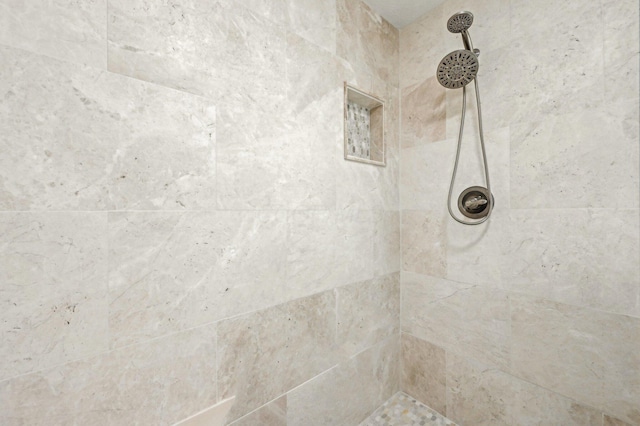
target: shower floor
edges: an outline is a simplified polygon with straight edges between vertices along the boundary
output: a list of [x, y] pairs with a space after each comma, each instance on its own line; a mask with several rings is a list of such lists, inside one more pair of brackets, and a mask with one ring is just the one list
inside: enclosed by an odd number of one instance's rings
[[399, 392], [387, 401], [359, 426], [456, 426], [456, 424], [431, 409], [408, 395], [401, 392]]

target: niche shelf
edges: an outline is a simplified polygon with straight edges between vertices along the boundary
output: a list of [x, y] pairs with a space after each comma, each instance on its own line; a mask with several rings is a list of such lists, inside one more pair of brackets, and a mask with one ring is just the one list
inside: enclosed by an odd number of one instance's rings
[[344, 150], [345, 160], [355, 161], [380, 166], [386, 166], [384, 135], [384, 102], [377, 98], [345, 83], [344, 104]]

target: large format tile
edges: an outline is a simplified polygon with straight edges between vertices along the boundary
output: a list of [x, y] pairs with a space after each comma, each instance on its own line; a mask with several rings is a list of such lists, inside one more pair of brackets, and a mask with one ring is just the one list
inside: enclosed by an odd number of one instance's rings
[[401, 384], [402, 390], [440, 413], [446, 413], [446, 352], [437, 346], [406, 333], [402, 333], [401, 340], [402, 349], [401, 360], [402, 380]]
[[40, 210], [169, 209], [204, 208], [215, 206], [215, 108], [204, 99], [97, 70], [7, 48], [0, 48], [0, 60], [7, 65], [0, 70], [0, 91], [6, 95], [0, 110], [0, 147], [5, 154], [0, 159], [0, 210]]
[[344, 351], [351, 356], [391, 336], [399, 334], [400, 324], [400, 273], [396, 273], [362, 282], [340, 287], [335, 290], [337, 302], [337, 341]]
[[396, 87], [398, 83], [398, 57], [399, 31], [371, 9], [363, 1], [336, 0], [337, 10], [337, 48], [336, 53], [359, 68], [367, 70], [377, 77]]
[[[580, 111], [600, 105], [604, 99], [603, 34], [603, 19], [601, 2], [564, 1], [560, 3], [550, 0], [535, 2], [524, 0], [511, 0], [511, 27], [514, 38], [510, 42], [510, 70], [514, 101], [510, 114], [512, 122], [547, 120], [557, 115]], [[577, 25], [568, 25], [568, 17]]]
[[285, 266], [287, 286], [294, 295], [302, 296], [329, 289], [345, 284], [341, 281], [343, 274], [335, 267], [338, 263], [338, 256], [348, 256], [349, 261], [356, 261], [356, 253], [351, 253], [338, 249], [337, 215], [335, 211], [319, 210], [289, 212], [287, 219], [287, 254]]
[[285, 395], [267, 404], [253, 412], [229, 424], [229, 426], [254, 426], [258, 425], [263, 426], [287, 426], [286, 416], [287, 410], [287, 396]]
[[[423, 209], [435, 211], [446, 211], [448, 187], [453, 169], [456, 149], [456, 142], [452, 140], [444, 140], [437, 142], [401, 149], [401, 156], [402, 173], [400, 179], [400, 204], [402, 209]], [[452, 201], [457, 202], [457, 198]]]
[[505, 291], [481, 286], [476, 284], [466, 284], [417, 274], [403, 273], [402, 316], [402, 330], [437, 345], [449, 351], [470, 356], [494, 366], [507, 367], [509, 363], [510, 343], [510, 333], [509, 296]]
[[621, 420], [611, 417], [607, 415], [603, 415], [603, 426], [634, 426], [630, 424]]
[[490, 219], [484, 224], [477, 226], [462, 225], [452, 219], [448, 219], [446, 232], [447, 264], [446, 278], [453, 281], [481, 285], [485, 287], [500, 288], [507, 288], [507, 283], [503, 281], [502, 275], [501, 248], [505, 226], [508, 222], [508, 215], [498, 208], [491, 213]]
[[400, 271], [401, 269], [401, 245], [400, 214], [398, 211], [379, 211], [374, 213], [373, 263], [373, 269], [374, 275], [378, 276]]
[[208, 326], [121, 349], [6, 381], [0, 383], [0, 422], [4, 425], [33, 425], [92, 424], [106, 425], [139, 424], [172, 424], [216, 403], [215, 346], [215, 326]]
[[511, 212], [503, 234], [502, 275], [505, 285], [515, 291], [536, 295], [547, 299], [620, 313], [639, 316], [640, 270], [637, 260], [640, 255], [640, 211], [636, 209], [626, 210], [600, 209], [591, 210], [575, 209], [557, 210], [524, 210]]
[[332, 109], [336, 99], [325, 95], [314, 106], [298, 112], [294, 119], [288, 114], [281, 114], [276, 111], [264, 112], [249, 106], [240, 108], [228, 107], [221, 108], [218, 115], [217, 156], [218, 206], [222, 209], [334, 209], [336, 181], [333, 172], [334, 150], [332, 141], [336, 139], [335, 125], [321, 128], [316, 120]]
[[332, 425], [357, 425], [385, 401], [399, 390], [399, 344], [397, 335], [386, 340], [368, 349], [288, 393], [287, 398], [288, 403], [287, 420], [289, 425], [315, 425], [319, 426]]
[[454, 35], [448, 32], [446, 28], [446, 20], [443, 16], [444, 5], [440, 4], [434, 8], [421, 18], [400, 29], [399, 46], [399, 84], [401, 89], [420, 84], [427, 78], [435, 76], [438, 63], [445, 55], [455, 48], [456, 42]]
[[599, 411], [543, 388], [521, 380], [501, 371], [462, 357], [447, 353], [447, 416], [462, 425], [485, 425], [489, 426], [500, 425], [552, 425], [601, 426], [602, 415]]
[[639, 82], [637, 77], [639, 73], [640, 28], [639, 9], [636, 0], [603, 0], [602, 6], [604, 25], [604, 60], [605, 77], [604, 85], [606, 101], [615, 101], [621, 99], [637, 99], [640, 94]]
[[288, 7], [289, 26], [291, 31], [332, 53], [336, 52], [337, 12], [336, 0], [285, 0]]
[[0, 3], [0, 44], [7, 45], [71, 62], [89, 65], [101, 69], [106, 69], [107, 53], [105, 45], [107, 36], [107, 0], [74, 1], [70, 0], [55, 1], [37, 0], [28, 1], [18, 0], [5, 0]]
[[336, 204], [338, 209], [345, 210], [363, 209], [376, 210], [397, 210], [399, 195], [398, 183], [399, 169], [398, 158], [387, 156], [387, 166], [385, 167], [345, 160], [342, 142], [341, 140], [336, 151], [336, 170]]
[[[288, 33], [286, 38], [287, 92], [287, 107], [293, 114], [298, 114], [310, 108], [317, 118], [323, 118], [306, 124], [327, 127], [342, 137], [343, 103], [343, 91], [345, 66], [341, 59], [298, 35]], [[329, 109], [319, 109], [325, 97], [331, 98], [333, 103]], [[327, 144], [331, 146], [330, 140], [326, 140]]]
[[39, 370], [103, 351], [108, 348], [107, 285], [106, 279], [107, 269], [106, 213], [0, 213], [0, 309], [2, 316], [0, 331], [3, 337], [0, 347], [0, 380]]
[[402, 116], [401, 120], [402, 128], [402, 147], [409, 147], [426, 143], [441, 141], [446, 138], [446, 89], [439, 84], [435, 77], [431, 77], [418, 84], [402, 88]]
[[620, 101], [589, 110], [551, 117], [543, 121], [522, 123], [511, 127], [511, 207], [523, 209], [540, 208], [638, 208], [639, 199], [638, 106], [637, 101]]
[[402, 266], [404, 271], [443, 277], [445, 276], [447, 267], [446, 250], [446, 219], [445, 212], [417, 210], [403, 210], [402, 215]]
[[524, 296], [512, 296], [512, 347], [511, 368], [516, 375], [544, 387], [584, 402], [632, 423], [640, 423], [640, 372], [637, 367], [640, 363], [640, 319], [591, 310]]
[[218, 374], [220, 397], [225, 398], [235, 395], [236, 401], [227, 419], [234, 420], [246, 414], [335, 365], [337, 361], [335, 346], [336, 338], [336, 326], [335, 297], [332, 291], [319, 294], [220, 322], [218, 328]]
[[336, 248], [337, 254], [334, 267], [341, 285], [368, 280], [374, 277], [373, 259], [376, 231], [374, 227], [374, 212], [367, 210], [345, 210], [336, 212], [336, 227], [337, 235]]
[[247, 104], [260, 106], [266, 110], [282, 105], [284, 99], [285, 65], [285, 31], [258, 14], [239, 6], [234, 2], [203, 2], [197, 1], [157, 3], [149, 4], [141, 0], [109, 0], [108, 67], [110, 71], [209, 97], [219, 102], [231, 103], [237, 106]]
[[110, 213], [109, 227], [110, 251], [110, 265], [109, 288], [111, 345], [118, 346], [188, 328], [281, 302], [288, 297], [284, 288], [284, 245], [286, 233], [286, 218], [284, 212], [212, 212], [208, 213], [154, 212]]

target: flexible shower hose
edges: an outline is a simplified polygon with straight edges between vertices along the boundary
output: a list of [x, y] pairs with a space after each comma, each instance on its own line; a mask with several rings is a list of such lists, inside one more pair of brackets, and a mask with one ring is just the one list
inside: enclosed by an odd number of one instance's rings
[[460, 127], [458, 138], [456, 157], [449, 190], [447, 204], [449, 213], [453, 219], [462, 224], [467, 225], [478, 225], [487, 221], [491, 215], [493, 208], [493, 199], [490, 182], [485, 144], [484, 140], [482, 118], [480, 96], [477, 75], [474, 80], [474, 84], [476, 95], [478, 118], [480, 141], [486, 182], [488, 194], [489, 213], [480, 220], [474, 222], [466, 221], [455, 216], [451, 207], [451, 199], [459, 162], [466, 112], [466, 84], [463, 88], [463, 102]]

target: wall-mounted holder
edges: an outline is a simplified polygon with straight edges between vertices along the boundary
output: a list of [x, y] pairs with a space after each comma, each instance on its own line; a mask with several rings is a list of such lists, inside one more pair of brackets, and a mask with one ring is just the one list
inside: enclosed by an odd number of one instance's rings
[[345, 83], [344, 106], [344, 149], [345, 159], [380, 166], [386, 166], [384, 135], [384, 102], [377, 98], [353, 87]]

